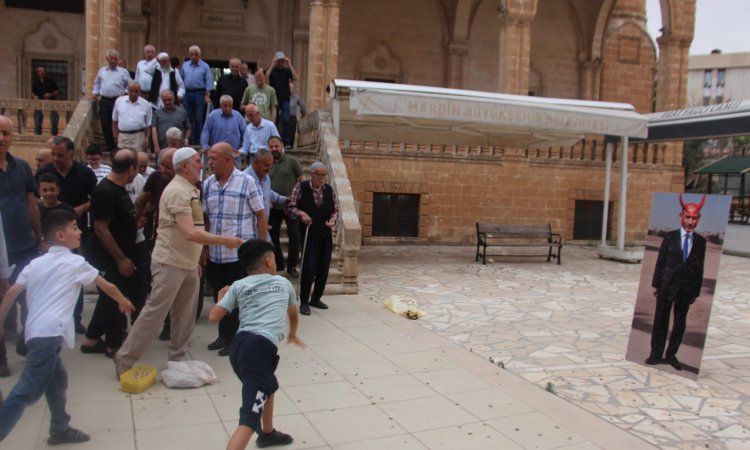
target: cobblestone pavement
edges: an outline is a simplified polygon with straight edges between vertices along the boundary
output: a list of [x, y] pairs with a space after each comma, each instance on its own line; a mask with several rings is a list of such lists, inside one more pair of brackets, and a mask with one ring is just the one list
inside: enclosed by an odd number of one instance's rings
[[553, 390], [557, 395], [661, 448], [678, 449], [709, 448], [750, 449], [750, 295], [747, 282], [750, 260], [725, 254], [722, 258], [700, 376], [694, 381], [625, 360], [625, 356], [641, 266], [600, 260], [593, 249], [568, 245], [563, 251], [563, 264], [559, 266], [539, 259], [499, 261], [484, 266], [473, 261], [474, 249], [468, 247], [428, 246], [371, 247], [364, 247], [360, 254], [360, 296], [375, 302], [381, 302], [392, 293], [413, 296], [427, 314], [417, 324], [540, 386]]

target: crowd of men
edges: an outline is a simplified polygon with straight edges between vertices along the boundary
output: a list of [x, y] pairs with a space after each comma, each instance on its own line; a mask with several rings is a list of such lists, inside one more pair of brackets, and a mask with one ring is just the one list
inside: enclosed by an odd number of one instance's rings
[[[334, 189], [325, 183], [326, 165], [313, 163], [308, 181], [298, 160], [284, 151], [293, 141], [292, 118], [303, 105], [293, 92], [297, 73], [283, 52], [277, 52], [267, 70], [260, 68], [252, 75], [238, 57], [229, 61], [230, 72], [215, 82], [198, 46], [189, 47], [189, 59], [176, 68], [174, 58], [147, 45], [134, 73], [130, 74], [116, 50], [106, 52], [106, 65], [99, 70], [91, 93], [96, 97], [106, 149], [94, 144], [84, 150], [87, 164], [75, 160], [74, 142], [64, 136], [55, 136], [38, 152], [36, 172], [10, 152], [13, 134], [12, 121], [0, 115], [0, 214], [12, 273], [0, 273], [0, 295], [31, 260], [46, 252], [48, 243], [41, 231], [42, 216], [55, 208], [72, 211], [83, 234], [81, 252], [108, 282], [116, 286], [134, 305], [129, 320], [109, 294], [101, 290], [88, 325], [82, 323], [83, 299], [82, 290], [73, 315], [76, 333], [84, 334], [80, 352], [113, 357], [118, 374], [130, 369], [157, 336], [169, 341], [169, 360], [183, 360], [202, 304], [202, 280], [207, 280], [217, 298], [220, 289], [246, 276], [236, 249], [251, 238], [272, 242], [277, 268], [293, 278], [300, 277], [300, 313], [310, 315], [310, 306], [327, 309], [321, 298], [325, 286], [332, 247], [331, 232], [339, 216]], [[23, 328], [26, 313], [23, 298], [19, 298], [21, 318], [13, 310], [4, 324], [6, 340], [0, 339], [0, 376], [8, 376], [5, 341], [15, 342], [18, 354], [25, 354]], [[217, 339], [207, 347], [226, 356], [240, 321], [236, 309], [219, 322]], [[282, 222], [286, 223], [289, 245], [286, 259], [279, 244]], [[40, 86], [44, 84], [44, 72], [39, 70]], [[157, 169], [150, 168], [150, 159], [156, 159]], [[216, 110], [207, 114], [215, 99]]]

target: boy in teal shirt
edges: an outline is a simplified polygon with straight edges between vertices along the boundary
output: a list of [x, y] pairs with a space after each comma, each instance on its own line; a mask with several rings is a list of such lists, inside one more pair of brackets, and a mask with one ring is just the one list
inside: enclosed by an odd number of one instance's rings
[[242, 244], [238, 250], [238, 259], [249, 275], [222, 289], [219, 293], [219, 303], [213, 307], [209, 315], [209, 322], [217, 323], [235, 308], [239, 308], [240, 326], [230, 348], [230, 361], [233, 369], [243, 384], [239, 424], [227, 446], [227, 450], [244, 449], [255, 431], [259, 434], [255, 444], [261, 448], [276, 445], [287, 445], [293, 441], [292, 437], [273, 429], [273, 413], [274, 395], [279, 386], [274, 373], [279, 361], [277, 345], [283, 340], [287, 317], [290, 324], [287, 342], [303, 346], [296, 334], [298, 319], [296, 294], [292, 285], [286, 278], [277, 275], [272, 243], [253, 239]]

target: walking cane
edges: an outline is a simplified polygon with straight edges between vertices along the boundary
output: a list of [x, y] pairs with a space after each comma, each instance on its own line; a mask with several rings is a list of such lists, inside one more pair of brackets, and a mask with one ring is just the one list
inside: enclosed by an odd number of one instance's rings
[[308, 234], [310, 226], [311, 225], [307, 225], [305, 231], [305, 236], [303, 245], [302, 256], [300, 267], [300, 275], [297, 281], [297, 300], [300, 301], [301, 280], [304, 267], [304, 261], [306, 250]]

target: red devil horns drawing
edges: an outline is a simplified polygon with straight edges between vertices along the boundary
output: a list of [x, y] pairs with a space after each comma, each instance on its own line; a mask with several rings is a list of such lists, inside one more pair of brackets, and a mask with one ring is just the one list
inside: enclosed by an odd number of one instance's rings
[[700, 211], [704, 205], [706, 200], [706, 196], [705, 193], [699, 203], [685, 203], [683, 199], [682, 194], [680, 194], [679, 199], [680, 199], [680, 203], [684, 212], [688, 213], [690, 215], [699, 215]]

